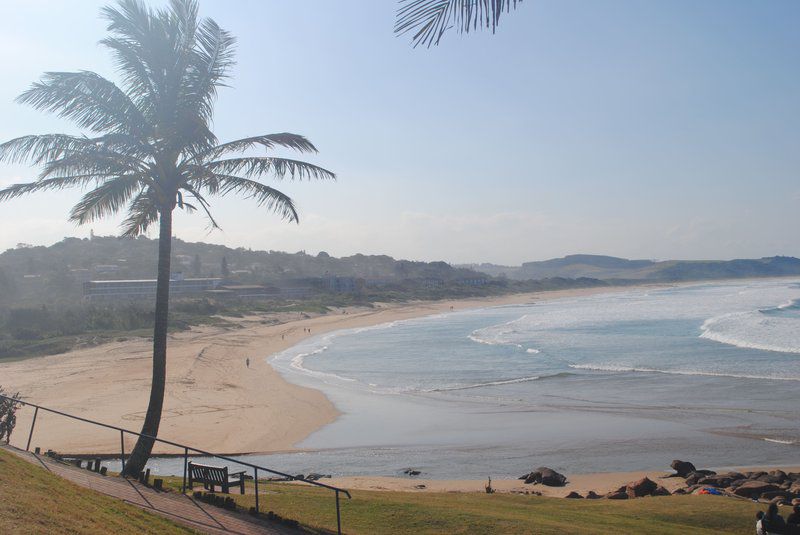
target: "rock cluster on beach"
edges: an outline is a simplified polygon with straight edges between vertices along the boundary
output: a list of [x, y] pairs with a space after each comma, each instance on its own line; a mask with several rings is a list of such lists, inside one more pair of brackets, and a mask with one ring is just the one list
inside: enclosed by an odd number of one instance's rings
[[[668, 489], [647, 477], [626, 484], [601, 495], [591, 490], [584, 496], [574, 490], [564, 497], [572, 499], [631, 499], [649, 496], [668, 496], [672, 494], [717, 494], [767, 500], [777, 503], [800, 503], [800, 472], [787, 473], [782, 470], [717, 473], [711, 470], [698, 469], [691, 462], [676, 460], [671, 465], [675, 473], [663, 477], [667, 478], [683, 478], [685, 486], [678, 488], [671, 493]], [[555, 487], [564, 487], [567, 483], [567, 477], [547, 467], [540, 467], [518, 478], [528, 484], [539, 484]]]
[[565, 476], [552, 469], [545, 467], [540, 467], [518, 478], [524, 481], [525, 484], [541, 484], [547, 486], [560, 487], [566, 485], [567, 479]]
[[687, 487], [676, 490], [674, 494], [684, 494], [697, 493], [705, 489], [711, 488], [718, 489], [721, 493], [743, 497], [789, 503], [800, 498], [800, 472], [793, 472], [787, 473], [781, 470], [737, 472], [733, 471], [721, 474], [708, 470], [697, 470], [692, 463], [677, 460], [672, 462], [672, 468], [677, 472], [669, 477], [683, 477]]

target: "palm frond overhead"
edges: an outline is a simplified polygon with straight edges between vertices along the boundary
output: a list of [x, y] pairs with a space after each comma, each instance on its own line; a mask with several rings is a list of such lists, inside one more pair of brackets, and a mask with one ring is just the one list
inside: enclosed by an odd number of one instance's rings
[[523, 0], [400, 0], [394, 31], [399, 36], [413, 31], [412, 42], [414, 47], [421, 44], [427, 47], [438, 45], [442, 37], [449, 29], [454, 28], [460, 33], [467, 33], [483, 28], [488, 28], [495, 32], [502, 14], [512, 10]]

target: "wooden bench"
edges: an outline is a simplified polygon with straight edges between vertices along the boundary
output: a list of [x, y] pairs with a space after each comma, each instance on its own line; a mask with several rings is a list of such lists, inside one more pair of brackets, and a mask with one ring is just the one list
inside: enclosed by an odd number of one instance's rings
[[229, 473], [227, 467], [219, 467], [199, 464], [188, 462], [188, 486], [191, 490], [195, 482], [203, 483], [205, 490], [215, 491], [215, 486], [220, 486], [223, 493], [229, 493], [230, 488], [238, 486], [241, 494], [245, 494], [245, 471]]

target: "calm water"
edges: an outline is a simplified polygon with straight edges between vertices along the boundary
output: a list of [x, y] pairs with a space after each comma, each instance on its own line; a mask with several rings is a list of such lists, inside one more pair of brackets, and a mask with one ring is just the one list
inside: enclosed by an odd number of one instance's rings
[[[397, 475], [410, 466], [433, 478], [472, 478], [516, 476], [544, 464], [570, 473], [661, 468], [680, 457], [705, 466], [800, 463], [800, 283], [772, 280], [709, 284], [642, 290], [454, 313], [323, 335], [273, 357], [270, 362], [290, 381], [323, 390], [345, 415], [300, 444], [308, 453], [258, 456], [257, 462], [295, 472]], [[174, 461], [163, 461], [163, 471], [173, 471]]]

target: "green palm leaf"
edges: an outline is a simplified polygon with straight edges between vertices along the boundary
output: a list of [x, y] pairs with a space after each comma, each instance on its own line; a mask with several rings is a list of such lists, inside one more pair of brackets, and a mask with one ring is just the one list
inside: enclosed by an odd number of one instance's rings
[[394, 31], [399, 35], [413, 32], [412, 41], [414, 47], [422, 44], [428, 47], [438, 45], [445, 32], [454, 26], [459, 33], [466, 33], [482, 28], [488, 28], [495, 32], [502, 14], [516, 7], [523, 0], [400, 0]]

